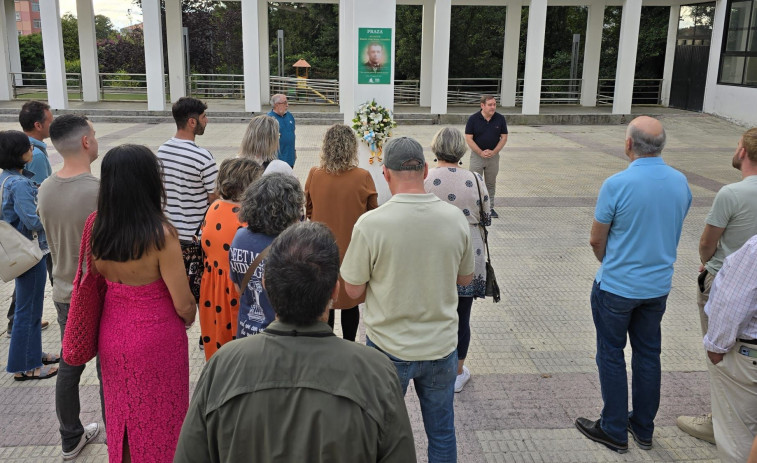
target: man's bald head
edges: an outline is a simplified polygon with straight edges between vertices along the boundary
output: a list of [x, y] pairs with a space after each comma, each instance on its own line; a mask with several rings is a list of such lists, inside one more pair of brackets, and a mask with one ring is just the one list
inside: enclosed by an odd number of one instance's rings
[[[632, 152], [636, 157], [647, 156], [659, 156], [664, 148], [666, 141], [666, 133], [660, 121], [654, 118], [646, 116], [641, 116], [636, 118], [629, 123], [626, 135], [626, 148]], [[630, 139], [630, 146], [628, 145]]]

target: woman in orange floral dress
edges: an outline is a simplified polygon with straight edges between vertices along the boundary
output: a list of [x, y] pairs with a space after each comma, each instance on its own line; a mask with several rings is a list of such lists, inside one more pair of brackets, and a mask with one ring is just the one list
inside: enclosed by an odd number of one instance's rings
[[225, 159], [219, 168], [216, 191], [220, 198], [211, 205], [202, 224], [201, 235], [202, 246], [205, 256], [204, 262], [205, 266], [200, 289], [199, 317], [206, 361], [224, 344], [235, 339], [239, 306], [239, 295], [229, 277], [229, 248], [238, 228], [245, 226], [238, 219], [239, 201], [245, 189], [263, 173], [263, 168], [253, 160], [240, 158]]

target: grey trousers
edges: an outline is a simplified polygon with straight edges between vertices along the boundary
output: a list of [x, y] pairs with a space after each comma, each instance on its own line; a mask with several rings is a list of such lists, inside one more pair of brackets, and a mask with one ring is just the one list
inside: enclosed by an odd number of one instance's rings
[[496, 194], [496, 179], [499, 169], [500, 153], [490, 158], [484, 158], [473, 152], [471, 152], [469, 167], [469, 170], [480, 174], [483, 176], [485, 184], [489, 193], [491, 207], [494, 208], [494, 201]]
[[[56, 412], [58, 419], [63, 451], [71, 451], [77, 446], [84, 432], [83, 426], [80, 420], [80, 405], [79, 386], [81, 377], [86, 365], [76, 366], [69, 365], [63, 359], [61, 350], [61, 359], [58, 370], [55, 395], [56, 402]], [[54, 302], [62, 340], [64, 334], [70, 305], [69, 304]], [[102, 380], [99, 355], [96, 359], [97, 376], [100, 382], [100, 396], [102, 417], [105, 424], [105, 411], [102, 386]]]

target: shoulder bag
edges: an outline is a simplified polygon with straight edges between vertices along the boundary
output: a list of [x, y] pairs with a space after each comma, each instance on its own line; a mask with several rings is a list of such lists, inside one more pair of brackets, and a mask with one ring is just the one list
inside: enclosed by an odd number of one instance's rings
[[[62, 343], [62, 354], [66, 363], [76, 366], [83, 365], [96, 356], [98, 351], [98, 341], [100, 321], [107, 289], [107, 283], [104, 277], [94, 269], [91, 247], [91, 237], [93, 225], [97, 214], [95, 211], [86, 221], [81, 242], [78, 267], [73, 286], [68, 316]], [[82, 266], [86, 264], [86, 274], [82, 270]]]
[[483, 219], [485, 215], [480, 187], [477, 176], [473, 173], [475, 182], [478, 190], [479, 200], [479, 228], [485, 245], [487, 257], [486, 266], [486, 272], [485, 295], [493, 298], [494, 302], [497, 303], [501, 300], [500, 291], [493, 268], [491, 264], [488, 242], [488, 232], [486, 228], [483, 224]]
[[[37, 241], [37, 233], [33, 233], [34, 239], [30, 240], [8, 222], [4, 220], [0, 220], [0, 278], [5, 282], [9, 282], [26, 272], [39, 262], [43, 258], [43, 253], [40, 248]], [[5, 183], [9, 177], [7, 177], [0, 186], [0, 207], [2, 207], [4, 188]], [[0, 219], [2, 217], [2, 211], [0, 208]]]
[[261, 251], [248, 268], [243, 277], [242, 282], [240, 286], [240, 297], [246, 290], [250, 280], [254, 272], [263, 260], [268, 254], [270, 250], [271, 244]]
[[191, 242], [181, 242], [182, 255], [191, 291], [195, 299], [196, 303], [199, 303], [201, 282], [205, 267], [204, 258], [204, 252], [201, 243], [200, 231], [202, 226], [206, 219], [207, 211], [205, 215], [198, 226]]

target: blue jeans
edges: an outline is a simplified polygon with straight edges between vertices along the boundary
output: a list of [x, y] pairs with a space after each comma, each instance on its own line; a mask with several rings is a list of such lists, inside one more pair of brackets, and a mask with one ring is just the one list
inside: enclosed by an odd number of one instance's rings
[[457, 374], [457, 350], [438, 360], [416, 361], [404, 361], [383, 351], [366, 337], [367, 346], [375, 348], [385, 354], [392, 362], [396, 368], [404, 396], [412, 378], [420, 403], [424, 425], [428, 440], [428, 463], [456, 462], [457, 454], [454, 421], [454, 385]]
[[19, 373], [29, 371], [42, 366], [41, 319], [43, 308], [44, 292], [46, 280], [46, 259], [44, 258], [34, 266], [26, 272], [15, 279], [16, 303], [13, 327], [8, 357], [7, 372], [12, 373]]
[[[600, 285], [595, 280], [591, 295], [591, 307], [597, 335], [597, 350], [596, 359], [604, 405], [601, 416], [601, 427], [610, 437], [619, 442], [627, 442], [627, 424], [630, 423], [640, 440], [651, 441], [654, 429], [654, 419], [659, 408], [661, 376], [660, 354], [661, 350], [661, 331], [660, 324], [666, 308], [667, 295], [648, 299], [628, 299], [600, 289]], [[630, 340], [632, 351], [632, 412], [628, 412], [628, 386], [624, 351], [627, 335]]]

